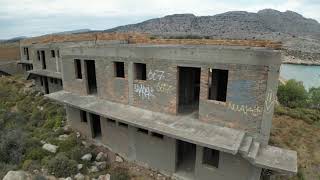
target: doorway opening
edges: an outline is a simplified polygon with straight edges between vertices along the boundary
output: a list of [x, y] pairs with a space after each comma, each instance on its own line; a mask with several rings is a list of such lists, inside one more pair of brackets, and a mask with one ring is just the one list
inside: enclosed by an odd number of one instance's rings
[[100, 116], [95, 114], [91, 114], [90, 112], [90, 116], [92, 128], [92, 138], [98, 139], [101, 138], [101, 129]]
[[194, 144], [178, 140], [177, 141], [177, 151], [176, 170], [177, 174], [189, 178], [193, 179], [192, 178], [194, 175], [195, 164], [196, 158], [196, 145]]
[[95, 65], [95, 61], [93, 60], [85, 60], [85, 64], [87, 76], [87, 80], [88, 92], [90, 94], [96, 94], [97, 92], [96, 74]]
[[47, 77], [43, 77], [44, 82], [45, 94], [49, 94], [49, 90], [48, 79]]
[[45, 51], [41, 51], [42, 67], [42, 69], [46, 69], [46, 64]]
[[199, 106], [200, 83], [200, 74], [201, 70], [200, 68], [188, 67], [178, 67], [179, 77], [178, 100], [178, 113], [185, 114], [193, 113], [194, 112], [198, 112]]

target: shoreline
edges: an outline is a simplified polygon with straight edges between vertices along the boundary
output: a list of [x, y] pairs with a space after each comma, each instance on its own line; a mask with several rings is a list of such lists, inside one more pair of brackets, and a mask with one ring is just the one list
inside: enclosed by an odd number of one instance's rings
[[320, 61], [319, 63], [315, 63], [311, 62], [312, 63], [308, 62], [282, 62], [282, 64], [288, 64], [297, 65], [312, 66], [320, 66]]
[[290, 64], [299, 65], [314, 66], [320, 66], [320, 60], [303, 60], [299, 58], [292, 56], [283, 56], [282, 59], [282, 64]]

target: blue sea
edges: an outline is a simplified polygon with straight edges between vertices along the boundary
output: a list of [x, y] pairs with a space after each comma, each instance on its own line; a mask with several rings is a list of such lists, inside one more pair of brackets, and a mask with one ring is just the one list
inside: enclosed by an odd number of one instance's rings
[[299, 65], [292, 64], [282, 64], [281, 67], [280, 72], [280, 76], [285, 79], [287, 80], [291, 79], [295, 79], [299, 81], [302, 81], [304, 85], [307, 90], [312, 87], [320, 87], [320, 66]]

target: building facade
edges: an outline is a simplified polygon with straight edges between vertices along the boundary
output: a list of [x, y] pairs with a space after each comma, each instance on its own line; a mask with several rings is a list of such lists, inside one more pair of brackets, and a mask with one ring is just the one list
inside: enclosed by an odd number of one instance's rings
[[[263, 168], [283, 173], [297, 173], [297, 156], [296, 152], [268, 145], [276, 96], [281, 60], [279, 51], [270, 48], [254, 47], [199, 45], [174, 45], [107, 43], [102, 45], [66, 46], [59, 51], [60, 61], [55, 67], [59, 67], [63, 86], [63, 90], [48, 94], [47, 97], [66, 105], [67, 118], [72, 127], [86, 136], [104, 144], [113, 151], [127, 159], [160, 171], [169, 175], [184, 179], [210, 180], [214, 179], [233, 180], [231, 179], [255, 180], [259, 179]], [[35, 69], [44, 65], [34, 65]]]

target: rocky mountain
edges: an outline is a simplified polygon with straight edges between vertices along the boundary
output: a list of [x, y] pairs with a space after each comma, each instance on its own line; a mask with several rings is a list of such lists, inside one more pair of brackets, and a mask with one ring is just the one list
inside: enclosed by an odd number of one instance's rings
[[151, 19], [140, 23], [122, 26], [106, 30], [108, 32], [142, 32], [164, 37], [191, 36], [219, 39], [265, 39], [279, 41], [283, 41], [284, 47], [290, 51], [299, 51], [311, 53], [318, 53], [320, 49], [320, 25], [316, 20], [312, 19], [306, 18], [296, 12], [290, 11], [281, 12], [273, 9], [265, 9], [254, 13], [242, 11], [233, 11], [215, 15], [213, 16], [196, 16], [192, 14], [178, 14], [170, 15], [160, 18]]

